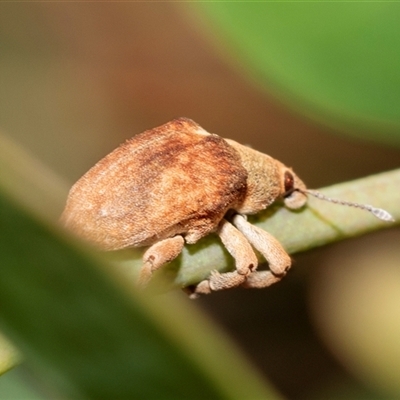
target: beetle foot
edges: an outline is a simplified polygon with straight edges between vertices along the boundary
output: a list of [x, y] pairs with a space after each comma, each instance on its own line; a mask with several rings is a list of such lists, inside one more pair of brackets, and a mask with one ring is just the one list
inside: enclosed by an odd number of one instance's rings
[[210, 276], [208, 279], [201, 282], [196, 286], [189, 296], [192, 299], [198, 298], [201, 295], [205, 294], [209, 294], [214, 291], [224, 290], [242, 285], [246, 280], [246, 275], [240, 274], [236, 271], [224, 273], [220, 273], [216, 270], [211, 272]]
[[200, 283], [196, 285], [189, 295], [189, 298], [192, 299], [196, 299], [202, 295], [210, 294], [212, 291], [211, 289], [209, 280], [204, 280], [200, 282]]
[[246, 281], [242, 285], [242, 287], [249, 288], [255, 288], [259, 289], [264, 288], [270, 286], [275, 283], [280, 281], [286, 274], [283, 274], [279, 276], [275, 275], [270, 271], [255, 271], [247, 277]]

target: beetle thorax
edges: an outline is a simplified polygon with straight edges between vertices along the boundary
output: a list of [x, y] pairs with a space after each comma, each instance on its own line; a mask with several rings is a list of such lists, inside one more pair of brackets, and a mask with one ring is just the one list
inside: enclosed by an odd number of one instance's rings
[[275, 160], [271, 157], [231, 140], [225, 139], [229, 144], [237, 150], [241, 158], [242, 164], [248, 173], [247, 184], [247, 191], [244, 200], [235, 210], [243, 214], [254, 214], [264, 209], [274, 202], [281, 194], [281, 189], [279, 184], [280, 180], [279, 177], [280, 169]]

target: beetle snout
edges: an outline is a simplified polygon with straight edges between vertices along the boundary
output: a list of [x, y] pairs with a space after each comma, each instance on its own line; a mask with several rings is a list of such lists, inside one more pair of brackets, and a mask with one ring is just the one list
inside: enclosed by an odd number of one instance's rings
[[297, 190], [293, 190], [289, 195], [285, 196], [284, 201], [284, 203], [288, 208], [293, 209], [298, 209], [302, 207], [306, 204], [307, 200], [307, 195]]

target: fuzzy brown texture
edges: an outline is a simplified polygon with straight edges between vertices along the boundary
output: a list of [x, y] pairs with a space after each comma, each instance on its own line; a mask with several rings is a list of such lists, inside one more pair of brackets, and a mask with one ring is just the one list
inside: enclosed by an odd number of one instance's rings
[[208, 133], [191, 120], [180, 118], [154, 129], [149, 130], [130, 139], [101, 160], [82, 177], [71, 189], [62, 218], [65, 225], [78, 235], [106, 250], [115, 250], [130, 247], [147, 246], [166, 238], [181, 234], [187, 243], [194, 243], [202, 237], [215, 230], [227, 211], [243, 203], [247, 190], [247, 169], [242, 165], [239, 153], [221, 137]]

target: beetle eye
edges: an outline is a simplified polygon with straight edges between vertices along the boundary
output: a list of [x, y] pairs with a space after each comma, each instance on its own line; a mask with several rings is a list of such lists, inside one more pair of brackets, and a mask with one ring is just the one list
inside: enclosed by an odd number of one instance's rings
[[284, 197], [288, 197], [289, 196], [293, 193], [294, 189], [294, 179], [293, 174], [288, 171], [286, 171], [284, 175], [284, 188], [285, 192], [284, 193]]

